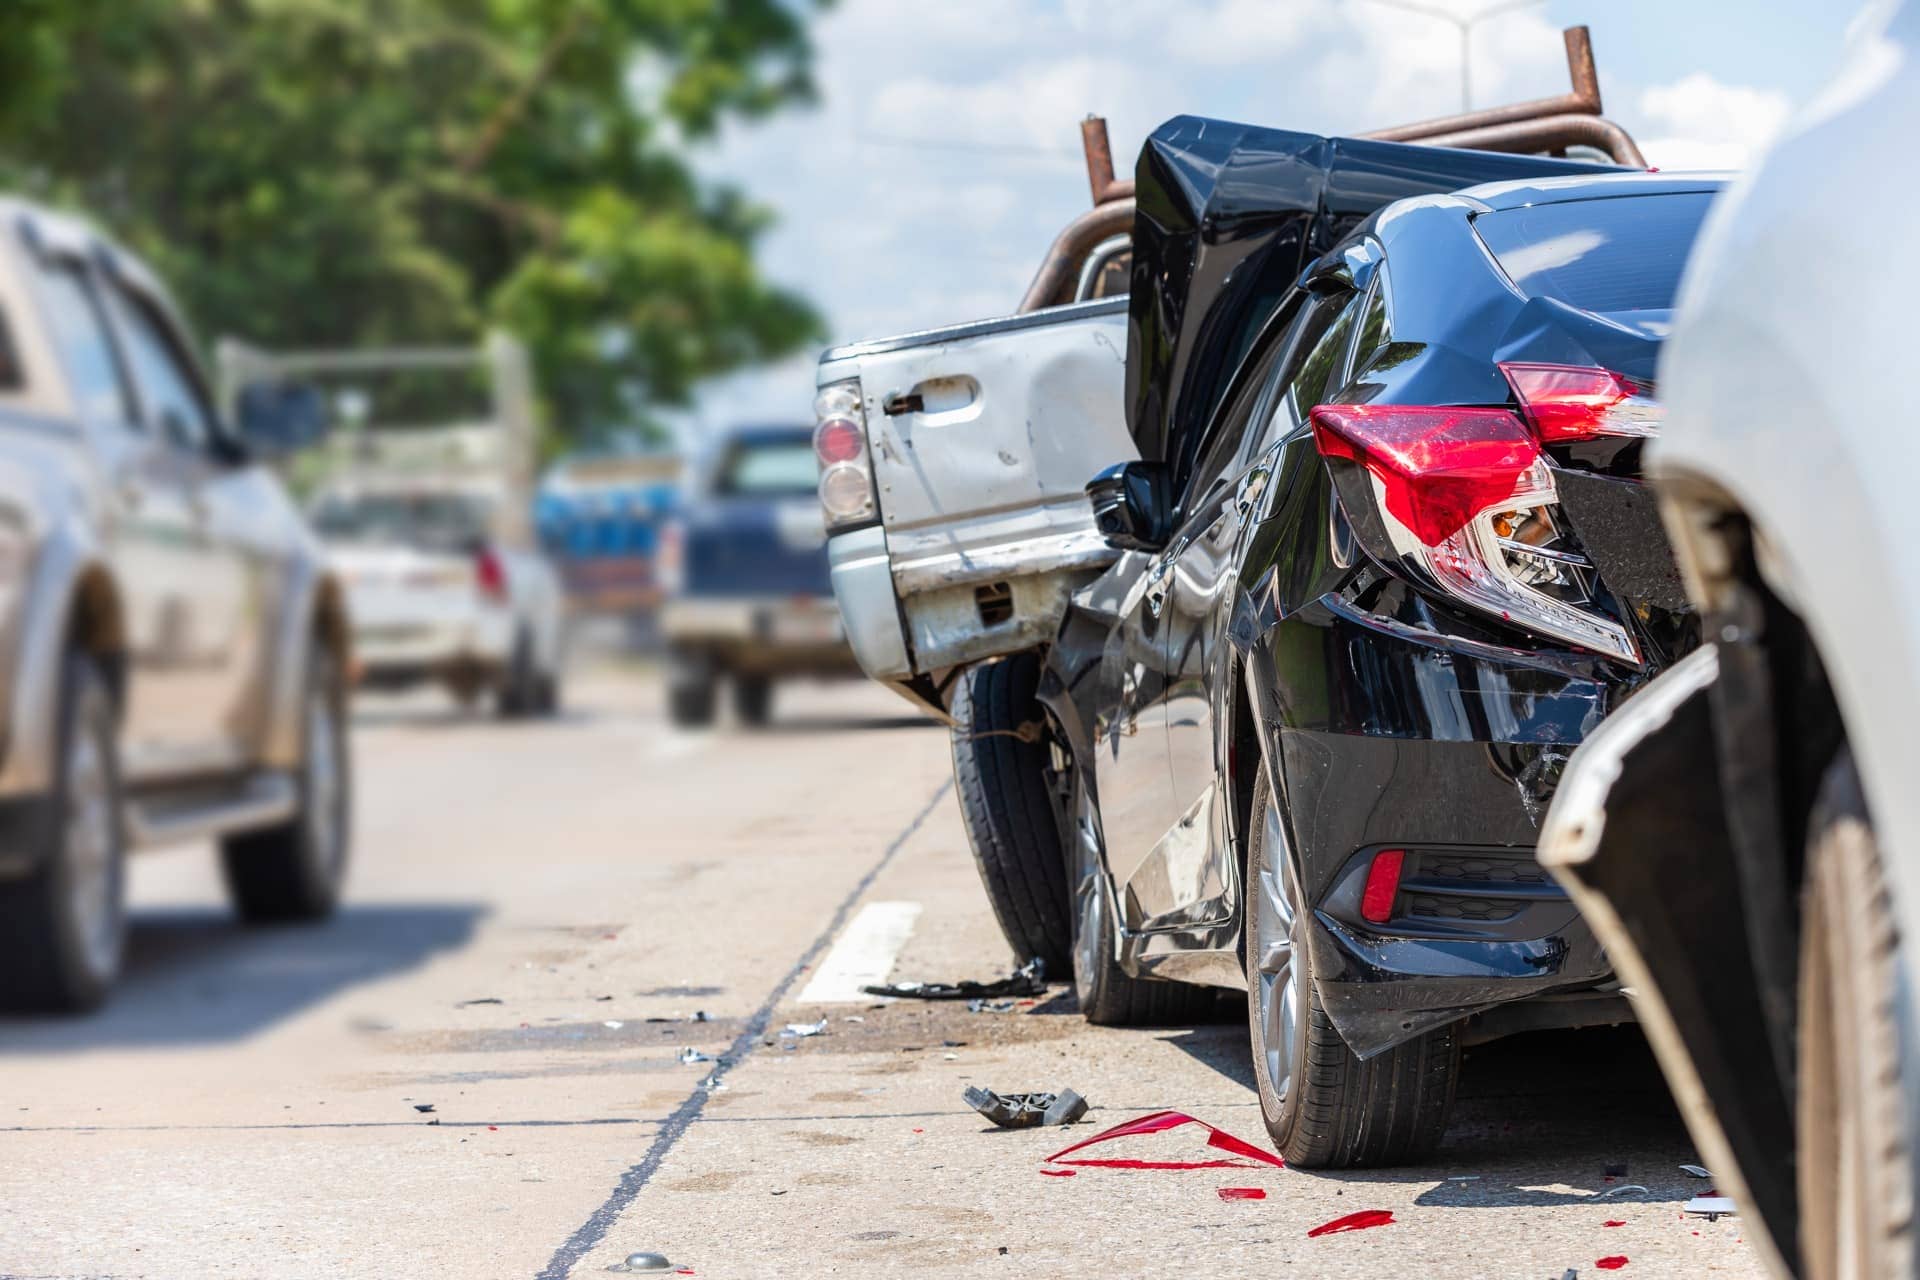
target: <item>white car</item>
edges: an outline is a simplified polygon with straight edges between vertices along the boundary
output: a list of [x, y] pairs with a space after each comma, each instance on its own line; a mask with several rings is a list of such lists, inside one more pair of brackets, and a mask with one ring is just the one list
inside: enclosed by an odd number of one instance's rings
[[1750, 1214], [1743, 1228], [1780, 1274], [1824, 1280], [1914, 1276], [1920, 1094], [1920, 803], [1913, 732], [1920, 719], [1919, 435], [1910, 421], [1913, 359], [1907, 324], [1920, 284], [1920, 240], [1912, 234], [1920, 181], [1906, 165], [1920, 121], [1920, 14], [1912, 4], [1886, 7], [1860, 27], [1842, 72], [1711, 215], [1690, 266], [1658, 379], [1668, 419], [1647, 460], [1707, 643], [1620, 709], [1572, 758], [1541, 839], [1540, 855], [1570, 887], [1639, 998], [1639, 1010], [1705, 1161]]
[[479, 483], [407, 480], [345, 482], [323, 490], [312, 506], [312, 518], [348, 595], [358, 684], [364, 688], [394, 690], [438, 682], [464, 706], [490, 691], [501, 716], [549, 715], [559, 707], [564, 643], [564, 599], [558, 575], [542, 553], [514, 548], [496, 533], [503, 499], [499, 488]]

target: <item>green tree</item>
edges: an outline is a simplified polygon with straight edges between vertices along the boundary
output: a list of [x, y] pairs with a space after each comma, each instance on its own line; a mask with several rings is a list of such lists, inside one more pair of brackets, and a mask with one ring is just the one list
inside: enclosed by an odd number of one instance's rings
[[0, 182], [87, 211], [157, 265], [205, 333], [230, 333], [269, 347], [460, 341], [502, 322], [530, 344], [553, 427], [574, 437], [636, 420], [649, 406], [683, 404], [699, 379], [789, 352], [819, 332], [807, 302], [760, 277], [753, 248], [770, 215], [739, 192], [698, 182], [683, 153], [729, 119], [753, 119], [810, 97], [807, 13], [831, 0], [9, 0], [0, 6]]

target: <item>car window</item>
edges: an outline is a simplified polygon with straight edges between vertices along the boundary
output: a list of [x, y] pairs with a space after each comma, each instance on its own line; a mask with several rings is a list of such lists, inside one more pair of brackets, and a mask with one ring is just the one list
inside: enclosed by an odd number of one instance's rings
[[1316, 299], [1315, 307], [1304, 313], [1290, 342], [1295, 352], [1304, 352], [1297, 365], [1298, 372], [1287, 379], [1287, 390], [1281, 406], [1288, 414], [1287, 426], [1293, 427], [1305, 422], [1312, 408], [1323, 400], [1336, 373], [1342, 368], [1364, 298], [1361, 294], [1346, 293]]
[[1683, 267], [1712, 199], [1713, 192], [1682, 192], [1590, 199], [1495, 211], [1477, 216], [1472, 225], [1516, 288], [1529, 296], [1553, 298], [1580, 309], [1600, 313], [1671, 309]]
[[163, 432], [174, 445], [195, 451], [210, 451], [216, 438], [213, 413], [176, 335], [150, 304], [117, 285], [108, 290], [111, 306], [127, 344], [128, 356], [148, 424]]
[[326, 493], [315, 504], [311, 514], [315, 529], [329, 541], [399, 545], [435, 550], [460, 550], [485, 539], [489, 529], [493, 503], [480, 495], [424, 491], [420, 492]]
[[766, 497], [815, 495], [820, 468], [810, 441], [804, 438], [792, 441], [735, 444], [720, 469], [717, 491], [724, 496], [747, 496]]
[[113, 346], [95, 290], [79, 268], [67, 263], [50, 263], [39, 273], [44, 310], [51, 338], [71, 382], [79, 411], [86, 419], [128, 424], [135, 421], [118, 357]]
[[1382, 264], [1376, 271], [1359, 322], [1359, 330], [1356, 338], [1350, 376], [1356, 377], [1366, 369], [1378, 353], [1391, 340], [1386, 267]]

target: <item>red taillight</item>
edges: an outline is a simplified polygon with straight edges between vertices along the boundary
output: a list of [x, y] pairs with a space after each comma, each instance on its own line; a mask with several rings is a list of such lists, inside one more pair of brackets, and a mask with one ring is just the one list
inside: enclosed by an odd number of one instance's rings
[[493, 600], [505, 600], [507, 593], [507, 581], [504, 563], [498, 554], [492, 549], [483, 549], [476, 554], [475, 564], [476, 584], [483, 595]]
[[823, 465], [852, 461], [860, 457], [864, 447], [860, 428], [853, 422], [845, 418], [833, 418], [820, 423], [815, 432], [814, 445], [817, 456]]
[[1380, 482], [1384, 505], [1393, 516], [1426, 546], [1438, 546], [1480, 513], [1509, 501], [1524, 490], [1541, 487], [1539, 445], [1522, 423], [1507, 410], [1486, 408], [1349, 405], [1323, 405], [1312, 409], [1311, 420], [1321, 454], [1359, 463]]
[[1404, 850], [1383, 850], [1375, 854], [1368, 872], [1361, 903], [1361, 914], [1366, 921], [1377, 924], [1384, 924], [1391, 920], [1404, 863]]
[[1621, 374], [1603, 368], [1533, 363], [1509, 362], [1498, 365], [1514, 390], [1523, 414], [1543, 442], [1581, 441], [1602, 437], [1643, 437], [1658, 434], [1663, 410], [1653, 398], [1651, 388]]

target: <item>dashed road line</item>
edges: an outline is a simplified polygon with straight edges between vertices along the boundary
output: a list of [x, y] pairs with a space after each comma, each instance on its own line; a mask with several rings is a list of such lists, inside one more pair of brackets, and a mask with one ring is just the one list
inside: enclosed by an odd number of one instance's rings
[[800, 1004], [865, 1002], [875, 999], [862, 991], [864, 986], [885, 984], [900, 953], [910, 937], [923, 906], [916, 902], [876, 902], [865, 905], [847, 926], [798, 998]]

